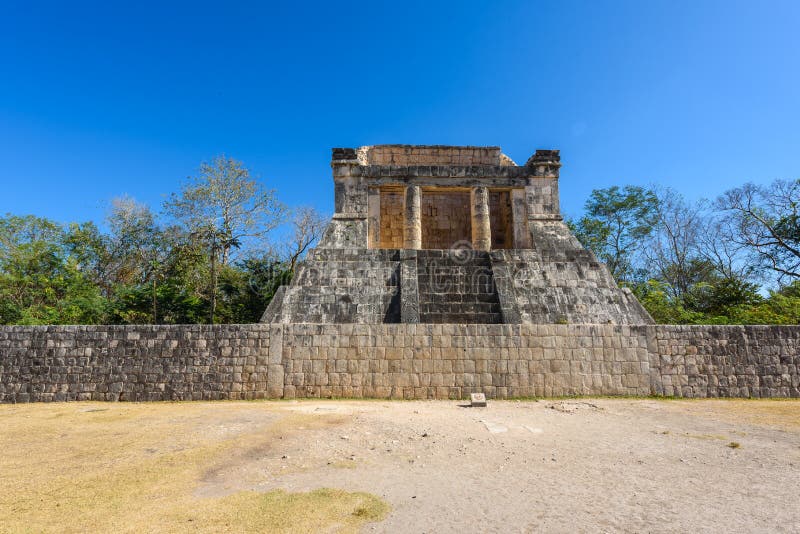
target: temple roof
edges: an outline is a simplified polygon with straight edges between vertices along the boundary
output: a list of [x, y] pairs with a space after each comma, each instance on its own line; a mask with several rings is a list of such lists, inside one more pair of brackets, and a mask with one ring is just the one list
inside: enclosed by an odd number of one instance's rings
[[[364, 166], [452, 166], [475, 167], [516, 167], [517, 165], [512, 159], [502, 152], [500, 146], [469, 146], [385, 144], [381, 145], [362, 146], [357, 148], [333, 148], [333, 161], [353, 163]], [[559, 150], [537, 150], [527, 163], [536, 162], [556, 163], [560, 161]]]

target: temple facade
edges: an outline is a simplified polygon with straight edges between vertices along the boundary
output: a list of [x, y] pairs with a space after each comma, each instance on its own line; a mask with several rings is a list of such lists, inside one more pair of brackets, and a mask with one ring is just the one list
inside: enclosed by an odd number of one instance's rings
[[356, 148], [334, 148], [332, 162], [336, 211], [321, 241], [300, 265], [291, 284], [280, 289], [263, 316], [262, 323], [504, 323], [517, 324], [580, 323], [645, 324], [653, 321], [629, 290], [618, 288], [606, 267], [572, 235], [560, 216], [558, 188], [560, 157], [558, 150], [537, 150], [524, 165], [517, 165], [497, 147], [381, 145]]

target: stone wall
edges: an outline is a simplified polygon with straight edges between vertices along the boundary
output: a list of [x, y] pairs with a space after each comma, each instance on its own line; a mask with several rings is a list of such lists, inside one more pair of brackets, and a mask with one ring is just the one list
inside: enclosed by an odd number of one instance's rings
[[403, 229], [404, 223], [404, 191], [400, 190], [386, 190], [379, 193], [380, 210], [379, 225], [379, 248], [388, 249], [399, 249], [403, 247], [404, 241]]
[[656, 345], [651, 352], [651, 362], [653, 394], [684, 397], [800, 397], [800, 326], [680, 326], [658, 325], [653, 327]]
[[[404, 269], [400, 268], [401, 254], [415, 252], [401, 249], [330, 249], [319, 247], [309, 252], [292, 281], [273, 301], [262, 318], [262, 322], [299, 323], [420, 323], [418, 313], [407, 314], [403, 311], [419, 311], [415, 305], [403, 305], [403, 301], [420, 303], [418, 278], [436, 270], [444, 277], [448, 272], [458, 275], [470, 274], [453, 264], [471, 265], [472, 260], [489, 261], [479, 276], [488, 275], [492, 293], [497, 293], [502, 311], [501, 322], [509, 324], [551, 324], [558, 323], [581, 324], [647, 324], [653, 321], [629, 290], [617, 287], [608, 270], [590, 252], [580, 247], [563, 222], [534, 223], [550, 229], [539, 231], [539, 247], [535, 250], [510, 249], [487, 252], [462, 250], [446, 251], [420, 250], [421, 254], [409, 255]], [[438, 286], [435, 299], [448, 304], [483, 302], [469, 287], [455, 278], [450, 284], [444, 279]], [[447, 322], [482, 323], [453, 315]]]
[[631, 334], [630, 327], [598, 325], [586, 326], [544, 325], [383, 325], [291, 325], [284, 334], [284, 345], [291, 357], [285, 360], [285, 397], [310, 397], [325, 396], [399, 398], [462, 398], [473, 392], [483, 392], [493, 398], [600, 394], [605, 395], [647, 395], [650, 391], [646, 338], [640, 333]]
[[495, 398], [573, 395], [669, 395], [689, 397], [800, 397], [800, 327], [767, 326], [567, 325], [482, 325], [380, 324], [370, 325], [260, 324], [200, 326], [92, 326], [0, 327], [0, 402], [83, 400], [185, 400], [313, 397], [322, 396], [397, 398], [460, 398], [480, 390]]
[[241, 399], [280, 397], [283, 391], [283, 371], [280, 348], [281, 327], [268, 325], [164, 326], [142, 326], [82, 326], [0, 327], [0, 402], [58, 401], [71, 400], [111, 400], [115, 401]]
[[459, 165], [464, 166], [501, 165], [501, 147], [452, 146], [436, 145], [377, 145], [358, 148], [358, 157], [361, 165]]
[[469, 243], [472, 233], [470, 215], [470, 191], [448, 191], [425, 190], [422, 192], [421, 215], [422, 249], [449, 249], [455, 245]]
[[308, 322], [313, 323], [400, 323], [400, 264], [401, 250], [391, 249], [326, 249], [318, 248], [309, 252], [304, 261], [299, 264], [291, 284], [272, 300], [261, 322], [280, 323]]

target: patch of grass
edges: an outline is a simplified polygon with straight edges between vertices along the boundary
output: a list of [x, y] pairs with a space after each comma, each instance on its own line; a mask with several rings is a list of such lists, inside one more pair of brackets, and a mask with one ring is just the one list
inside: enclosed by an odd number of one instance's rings
[[242, 492], [217, 500], [210, 506], [201, 506], [193, 524], [199, 519], [211, 531], [303, 533], [324, 531], [334, 527], [336, 532], [345, 533], [358, 532], [364, 523], [382, 520], [389, 511], [389, 506], [373, 495], [362, 493], [354, 493], [333, 489], [324, 488], [305, 493], [290, 493], [278, 490], [264, 494], [252, 492]]
[[379, 502], [377, 503], [372, 503], [367, 506], [359, 506], [354, 510], [353, 515], [371, 522], [382, 520], [389, 511], [388, 507], [385, 503]]
[[736, 442], [729, 442], [727, 445], [727, 447], [734, 449], [740, 448], [740, 443]]

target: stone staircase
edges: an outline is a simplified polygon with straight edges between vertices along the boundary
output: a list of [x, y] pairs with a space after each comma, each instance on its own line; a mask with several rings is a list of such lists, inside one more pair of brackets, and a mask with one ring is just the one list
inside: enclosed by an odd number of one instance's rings
[[469, 250], [458, 251], [440, 250], [419, 250], [417, 258], [417, 268], [419, 299], [419, 315], [420, 323], [444, 323], [485, 324], [502, 323], [503, 319], [498, 295], [495, 285], [489, 253]]

